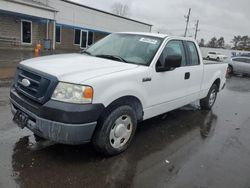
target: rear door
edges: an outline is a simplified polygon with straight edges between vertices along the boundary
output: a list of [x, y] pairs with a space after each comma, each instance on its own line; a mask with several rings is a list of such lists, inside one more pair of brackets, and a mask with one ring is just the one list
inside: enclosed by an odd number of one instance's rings
[[199, 47], [193, 42], [191, 41], [186, 41], [184, 42], [187, 55], [187, 65], [185, 68], [186, 71], [185, 72], [186, 76], [188, 73], [189, 77], [186, 81], [187, 86], [187, 90], [184, 92], [186, 93], [188, 102], [191, 102], [198, 99], [200, 93], [203, 75], [203, 65], [201, 61], [199, 53], [197, 48]]

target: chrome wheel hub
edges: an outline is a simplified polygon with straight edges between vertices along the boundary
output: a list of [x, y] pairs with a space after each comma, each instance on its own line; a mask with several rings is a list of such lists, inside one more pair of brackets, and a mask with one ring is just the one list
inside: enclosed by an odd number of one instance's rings
[[131, 118], [127, 115], [122, 115], [116, 120], [110, 132], [110, 136], [109, 138], [111, 146], [117, 149], [123, 146], [127, 143], [131, 136], [132, 132], [133, 126]]
[[216, 98], [216, 90], [214, 89], [211, 93], [209, 99], [209, 104], [211, 107], [214, 103]]

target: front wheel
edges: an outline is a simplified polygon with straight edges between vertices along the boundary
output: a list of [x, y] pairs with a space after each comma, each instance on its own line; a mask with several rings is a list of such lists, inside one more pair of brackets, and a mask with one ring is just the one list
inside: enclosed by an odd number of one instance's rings
[[105, 155], [110, 156], [118, 154], [122, 152], [127, 149], [131, 142], [134, 136], [137, 126], [137, 119], [135, 111], [129, 106], [128, 105], [124, 105], [117, 108], [108, 113], [100, 122], [98, 125], [97, 129], [93, 137], [92, 143], [93, 143], [95, 149], [99, 152]]
[[211, 110], [211, 109], [213, 106], [216, 100], [218, 91], [218, 88], [216, 84], [213, 84], [209, 91], [207, 96], [204, 98], [200, 100], [200, 106], [202, 110]]

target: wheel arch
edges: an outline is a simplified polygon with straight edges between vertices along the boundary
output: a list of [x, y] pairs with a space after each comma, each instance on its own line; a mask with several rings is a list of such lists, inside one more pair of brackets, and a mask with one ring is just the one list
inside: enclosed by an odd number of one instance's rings
[[106, 107], [100, 117], [100, 119], [107, 116], [108, 114], [109, 113], [116, 108], [123, 105], [128, 105], [132, 107], [135, 111], [137, 118], [138, 121], [142, 121], [143, 119], [143, 113], [144, 115], [142, 103], [137, 97], [130, 95], [126, 95], [128, 96], [123, 96], [119, 98], [118, 98], [113, 101], [108, 105]]
[[221, 80], [222, 79], [218, 78], [213, 82], [212, 86], [214, 83], [218, 88], [218, 92], [220, 89]]

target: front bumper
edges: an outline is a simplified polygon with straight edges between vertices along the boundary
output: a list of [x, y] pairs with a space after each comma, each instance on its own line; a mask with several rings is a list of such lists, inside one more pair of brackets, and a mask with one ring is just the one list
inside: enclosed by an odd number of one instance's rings
[[68, 144], [72, 144], [72, 145], [85, 143], [90, 141], [94, 132], [98, 119], [104, 108], [103, 104], [92, 104], [86, 105], [72, 104], [64, 103], [56, 101], [49, 101], [43, 105], [39, 105], [31, 101], [25, 97], [17, 93], [15, 89], [11, 89], [10, 97], [11, 107], [12, 113], [15, 114], [17, 110], [21, 111], [26, 114], [29, 118], [26, 127], [39, 136], [53, 141], [59, 143]]

